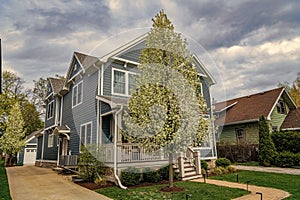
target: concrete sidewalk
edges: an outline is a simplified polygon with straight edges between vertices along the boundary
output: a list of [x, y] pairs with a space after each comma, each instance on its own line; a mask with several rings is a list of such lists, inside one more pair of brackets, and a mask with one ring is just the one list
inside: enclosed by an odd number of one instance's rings
[[[249, 185], [248, 188], [248, 190], [252, 193], [235, 199], [236, 200], [260, 200], [260, 195], [256, 194], [256, 192], [258, 192], [262, 193], [262, 199], [265, 200], [278, 200], [283, 199], [291, 195], [288, 192], [278, 189], [263, 187], [251, 185]], [[206, 183], [208, 184], [212, 184], [222, 186], [234, 188], [244, 189], [245, 190], [247, 189], [247, 185], [246, 184], [230, 182], [217, 180], [210, 179], [206, 179]], [[205, 179], [202, 178], [193, 180], [191, 181], [198, 182], [204, 182], [204, 180]]]
[[23, 166], [17, 167], [12, 167], [6, 168], [10, 190], [11, 196], [13, 200], [80, 200], [84, 199], [95, 200], [109, 200], [110, 198], [87, 189], [80, 186], [68, 180], [62, 176], [58, 175], [50, 169], [46, 168], [43, 168], [27, 165]]
[[281, 173], [283, 174], [300, 175], [300, 169], [291, 168], [287, 168], [271, 167], [254, 166], [247, 166], [237, 165], [233, 165], [234, 168], [241, 170], [243, 170], [257, 171], [266, 172]]

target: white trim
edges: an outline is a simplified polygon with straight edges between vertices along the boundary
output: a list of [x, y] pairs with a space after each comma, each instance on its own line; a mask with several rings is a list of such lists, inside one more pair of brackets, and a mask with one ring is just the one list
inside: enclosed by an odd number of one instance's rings
[[[128, 97], [130, 97], [130, 92], [128, 88], [129, 86], [129, 74], [133, 75], [137, 75], [137, 73], [133, 72], [131, 72], [124, 70], [116, 68], [112, 68], [111, 89], [111, 94], [114, 95]], [[119, 93], [114, 92], [114, 72], [116, 71], [123, 72], [125, 77], [125, 94]]]
[[126, 66], [123, 67], [127, 68], [126, 67], [128, 63], [131, 64], [136, 65], [136, 66], [140, 65], [140, 63], [126, 59], [115, 56], [114, 56], [112, 57], [111, 58], [111, 59], [120, 61], [124, 62]]
[[57, 160], [46, 160], [40, 159], [36, 159], [36, 161], [43, 162], [56, 163], [57, 163]]
[[[49, 98], [50, 98], [52, 94], [54, 97], [54, 92], [52, 91], [45, 99], [45, 101]], [[50, 84], [51, 86], [51, 83]]]
[[44, 129], [44, 131], [46, 131], [55, 127], [57, 126], [55, 125], [56, 124], [52, 125]]
[[103, 81], [104, 77], [104, 64], [102, 64], [101, 67], [101, 78], [100, 76], [101, 80], [100, 79], [101, 83], [101, 89], [100, 87], [101, 91], [100, 89], [100, 94], [103, 95], [103, 89], [104, 85], [103, 87], [104, 83], [104, 79]]
[[[84, 91], [83, 88], [84, 84], [83, 86], [83, 80], [81, 80], [81, 81], [74, 85], [72, 89], [72, 108], [73, 108], [81, 104], [82, 104], [83, 100], [83, 95], [84, 97], [83, 92]], [[79, 103], [77, 102], [78, 100], [78, 85], [81, 84], [82, 84], [81, 91], [81, 102]], [[74, 106], [74, 101], [73, 103], [74, 97], [74, 93], [75, 87], [77, 91], [76, 97], [76, 103]]]
[[[93, 130], [92, 123], [93, 125], [92, 121], [85, 123], [80, 125], [80, 145], [82, 140], [81, 138], [82, 134], [81, 132], [82, 130], [83, 125], [85, 130], [85, 136], [84, 134], [85, 139], [85, 143], [82, 145], [92, 144], [93, 142], [93, 136], [92, 132], [93, 134]], [[87, 125], [91, 124], [89, 125], [91, 125], [91, 133], [90, 131], [91, 138], [89, 144], [87, 141]]]
[[[54, 100], [50, 101], [47, 105], [46, 119], [49, 120], [53, 118], [54, 116]], [[49, 110], [50, 104], [53, 104], [52, 113], [53, 114], [49, 117], [48, 118], [48, 113], [50, 109]]]
[[251, 120], [246, 120], [234, 122], [224, 124], [223, 126], [232, 125], [234, 125], [244, 123], [257, 122], [260, 120], [258, 119], [249, 119]]
[[62, 125], [62, 121], [63, 111], [63, 106], [64, 96], [62, 96], [60, 100], [60, 125]]
[[[239, 102], [237, 101], [233, 103], [220, 110], [216, 111], [215, 112], [215, 113], [219, 113], [222, 112], [235, 105]], [[225, 101], [224, 103], [226, 103]]]
[[121, 54], [135, 45], [141, 43], [143, 41], [144, 41], [148, 34], [148, 32], [144, 34], [125, 44], [111, 52], [101, 57], [100, 60], [102, 62], [107, 62], [109, 58], [114, 57], [112, 56], [116, 56], [120, 54]]
[[198, 61], [198, 63], [202, 69], [203, 69], [205, 73], [208, 77], [210, 79], [211, 83], [210, 85], [212, 85], [216, 84], [216, 81], [211, 74], [206, 68], [204, 65], [199, 59], [196, 54], [192, 54], [192, 58], [194, 58], [197, 63]]
[[300, 130], [300, 127], [295, 127], [297, 128], [286, 128], [280, 130], [284, 130], [291, 131]]
[[285, 89], [283, 87], [282, 89], [276, 100], [271, 109], [266, 119], [269, 120], [271, 120], [271, 115], [277, 104], [277, 103], [280, 99]]

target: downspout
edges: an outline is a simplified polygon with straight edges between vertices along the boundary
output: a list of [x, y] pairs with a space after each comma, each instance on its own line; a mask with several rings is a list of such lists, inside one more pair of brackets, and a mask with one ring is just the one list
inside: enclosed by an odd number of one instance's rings
[[123, 107], [123, 106], [122, 104], [120, 108], [114, 115], [114, 119], [115, 117], [114, 122], [115, 124], [114, 125], [115, 129], [114, 127], [114, 173], [115, 179], [116, 179], [119, 186], [123, 189], [127, 189], [127, 187], [123, 186], [120, 180], [118, 175], [117, 174], [117, 134], [118, 130], [117, 123], [118, 125], [117, 120], [117, 118], [118, 114], [122, 111]]

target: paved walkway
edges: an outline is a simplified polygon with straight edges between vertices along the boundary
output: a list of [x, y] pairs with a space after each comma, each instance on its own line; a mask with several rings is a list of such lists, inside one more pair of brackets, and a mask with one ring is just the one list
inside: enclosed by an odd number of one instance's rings
[[[262, 198], [264, 200], [278, 200], [283, 199], [291, 195], [287, 192], [282, 190], [271, 188], [256, 186], [250, 185], [249, 184], [248, 189], [251, 193], [251, 194], [240, 197], [235, 199], [236, 200], [260, 200], [261, 195], [257, 194], [255, 193], [258, 192], [262, 193]], [[238, 188], [246, 190], [247, 189], [247, 185], [246, 184], [230, 182], [217, 180], [210, 179], [206, 179], [206, 183], [211, 184], [228, 187], [234, 188]], [[191, 181], [198, 182], [204, 182], [203, 178], [198, 179], [193, 180]]]
[[271, 167], [254, 166], [245, 166], [237, 165], [233, 165], [234, 168], [241, 170], [259, 171], [266, 172], [281, 173], [285, 174], [300, 175], [300, 169], [291, 168], [287, 168]]
[[108, 200], [111, 199], [107, 197], [82, 187], [68, 180], [63, 176], [58, 175], [50, 169], [46, 168], [43, 168], [27, 165], [19, 167], [12, 167], [6, 168], [10, 190], [11, 196], [13, 200], [77, 200], [87, 199], [92, 200]]

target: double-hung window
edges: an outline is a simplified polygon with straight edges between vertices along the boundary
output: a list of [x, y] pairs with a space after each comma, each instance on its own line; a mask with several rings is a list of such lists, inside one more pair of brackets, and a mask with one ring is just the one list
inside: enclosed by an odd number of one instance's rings
[[88, 122], [90, 123], [83, 124], [81, 125], [80, 132], [80, 138], [81, 144], [85, 145], [93, 143], [92, 142], [92, 122]]
[[79, 84], [74, 85], [73, 89], [72, 98], [72, 106], [74, 107], [82, 103], [83, 95], [83, 83], [82, 81], [78, 83]]
[[48, 137], [48, 148], [55, 146], [54, 145], [54, 135], [53, 134], [49, 134]]
[[238, 144], [243, 143], [246, 141], [246, 136], [245, 129], [241, 128], [237, 128], [235, 129], [237, 141]]
[[286, 114], [286, 106], [284, 102], [283, 101], [279, 101], [277, 104], [277, 109], [278, 113], [282, 114]]
[[112, 81], [113, 79], [112, 88], [112, 93], [114, 94], [126, 96], [129, 96], [132, 90], [136, 88], [136, 74], [134, 73], [123, 70], [113, 69], [112, 74]]
[[54, 113], [54, 101], [50, 101], [52, 102], [48, 103], [47, 108], [47, 119], [51, 119], [53, 117]]

